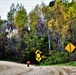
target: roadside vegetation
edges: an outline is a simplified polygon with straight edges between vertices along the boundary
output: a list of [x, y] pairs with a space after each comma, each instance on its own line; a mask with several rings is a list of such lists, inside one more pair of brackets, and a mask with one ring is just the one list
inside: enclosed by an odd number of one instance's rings
[[[41, 5], [36, 5], [35, 8], [34, 7], [28, 15], [25, 7], [21, 4], [17, 3], [17, 5], [14, 4], [14, 3], [11, 5], [9, 10], [7, 14], [7, 20], [2, 20], [0, 17], [0, 60], [4, 60], [17, 62], [22, 63], [26, 63], [27, 60], [30, 60], [31, 64], [46, 65], [52, 65], [57, 64], [68, 63], [67, 66], [68, 65], [75, 65], [76, 57], [76, 49], [74, 49], [70, 54], [65, 48], [70, 41], [75, 47], [76, 45], [76, 1], [74, 0], [71, 1], [73, 2], [69, 2], [66, 0], [61, 0], [63, 1], [57, 0], [53, 1], [49, 2], [47, 7], [43, 2]], [[41, 57], [42, 59], [39, 63], [36, 59], [36, 54], [34, 53], [38, 50], [42, 51], [41, 52]], [[71, 62], [69, 63], [67, 62]]]

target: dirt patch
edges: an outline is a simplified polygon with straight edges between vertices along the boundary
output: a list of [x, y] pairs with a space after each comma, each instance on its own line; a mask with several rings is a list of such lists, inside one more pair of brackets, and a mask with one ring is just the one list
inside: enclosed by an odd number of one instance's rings
[[28, 66], [24, 64], [12, 63], [14, 62], [8, 62], [0, 61], [0, 75], [76, 75], [76, 67], [70, 66], [36, 66], [30, 65], [30, 67], [26, 67]]

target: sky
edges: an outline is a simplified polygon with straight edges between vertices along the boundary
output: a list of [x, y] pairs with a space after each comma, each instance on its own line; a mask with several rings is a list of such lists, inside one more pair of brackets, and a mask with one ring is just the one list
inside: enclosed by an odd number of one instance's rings
[[7, 19], [7, 14], [10, 10], [10, 6], [11, 6], [13, 2], [16, 6], [17, 3], [21, 4], [21, 2], [23, 6], [24, 4], [24, 8], [25, 8], [28, 14], [31, 10], [32, 12], [32, 10], [38, 3], [39, 5], [43, 2], [47, 5], [49, 5], [49, 2], [52, 0], [0, 0], [0, 13], [1, 19]]
[[16, 6], [17, 3], [21, 4], [21, 2], [23, 6], [24, 4], [24, 7], [26, 10], [28, 14], [38, 3], [39, 5], [43, 2], [47, 5], [49, 5], [49, 2], [52, 0], [0, 0], [0, 13], [1, 19], [7, 19], [7, 14], [10, 10], [10, 6], [11, 6], [13, 2]]

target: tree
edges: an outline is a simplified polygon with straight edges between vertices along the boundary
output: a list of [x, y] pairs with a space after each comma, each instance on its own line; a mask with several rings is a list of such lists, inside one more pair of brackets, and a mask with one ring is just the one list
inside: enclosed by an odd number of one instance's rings
[[[66, 8], [64, 4], [60, 3], [58, 4], [56, 4], [53, 8], [53, 12], [52, 10], [53, 16], [52, 15], [51, 19], [48, 23], [49, 30], [51, 31], [53, 38], [56, 42], [58, 49], [58, 50], [62, 51], [62, 45], [63, 47], [62, 43], [63, 45], [63, 40], [65, 37], [67, 33], [68, 29], [68, 25], [66, 21], [67, 20], [66, 13]], [[65, 35], [65, 33], [66, 33], [66, 34]]]
[[23, 8], [21, 9], [20, 9], [17, 13], [15, 17], [15, 26], [20, 28], [23, 29], [21, 28], [26, 27], [28, 17], [27, 16], [26, 10]]
[[70, 36], [70, 38], [69, 38], [71, 41], [72, 42], [76, 43], [75, 42], [75, 36], [76, 38], [75, 34], [76, 22], [76, 2], [71, 2], [71, 5], [68, 10], [69, 18], [69, 20], [71, 20], [69, 23]]
[[21, 4], [17, 3], [16, 7], [14, 3], [12, 3], [11, 7], [10, 5], [10, 10], [7, 15], [7, 19], [13, 21], [14, 21], [14, 19], [16, 15], [17, 11], [18, 11], [23, 8], [25, 7]]
[[15, 16], [16, 10], [14, 2], [10, 7], [10, 10], [7, 15], [8, 20], [9, 20], [13, 21]]
[[36, 5], [34, 9], [29, 13], [30, 24], [34, 26], [35, 28], [38, 24], [38, 18], [40, 17], [41, 13], [39, 5]]
[[[49, 47], [48, 45], [48, 49], [50, 49], [50, 37], [47, 25], [47, 21], [51, 18], [51, 14], [52, 8], [51, 9], [48, 5], [47, 7], [43, 2], [40, 6], [38, 4], [33, 11], [29, 14], [30, 22], [30, 24], [34, 26], [36, 29], [36, 34], [39, 36], [41, 36], [45, 34], [45, 36], [46, 34], [48, 38], [48, 42], [47, 40]], [[42, 23], [42, 21], [43, 21], [43, 22]]]
[[[57, 44], [58, 50], [62, 51], [64, 46], [64, 42], [66, 37], [67, 34], [69, 36], [67, 36], [70, 40], [71, 38], [70, 33], [67, 31], [72, 28], [71, 27], [74, 23], [76, 15], [75, 16], [75, 11], [73, 7], [69, 7], [68, 10], [66, 6], [65, 8], [65, 5], [62, 3], [55, 3], [55, 5], [54, 5], [52, 13], [53, 13], [53, 16], [51, 16], [51, 19], [48, 23], [49, 30], [51, 31], [53, 37]], [[56, 2], [57, 2], [57, 1], [56, 0]]]
[[[38, 36], [38, 38], [46, 38], [47, 37], [47, 28], [44, 22], [45, 19], [45, 16], [44, 16], [46, 12], [45, 12], [46, 9], [43, 9], [43, 7], [45, 7], [45, 4], [43, 3], [40, 6], [38, 4], [31, 13], [29, 14], [30, 24], [31, 25], [36, 28], [35, 29], [36, 31], [34, 32]], [[46, 48], [46, 51], [47, 51], [48, 47]], [[46, 35], [46, 37], [44, 35]], [[48, 40], [46, 42], [48, 42]], [[42, 10], [43, 9], [43, 10]], [[44, 11], [44, 12], [43, 12]], [[44, 37], [43, 37], [44, 36]], [[42, 50], [43, 50], [43, 49]]]

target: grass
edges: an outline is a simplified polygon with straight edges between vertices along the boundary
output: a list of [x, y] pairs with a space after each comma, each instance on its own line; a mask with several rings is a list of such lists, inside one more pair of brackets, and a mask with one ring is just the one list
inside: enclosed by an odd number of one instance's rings
[[53, 65], [46, 64], [48, 65], [43, 64], [37, 65], [40, 66], [54, 66], [52, 65], [57, 66], [76, 66], [76, 61], [72, 61], [74, 62], [63, 63], [59, 64], [51, 64]]
[[60, 64], [56, 64], [54, 65], [65, 66], [76, 66], [76, 60], [75, 62], [71, 62]]

